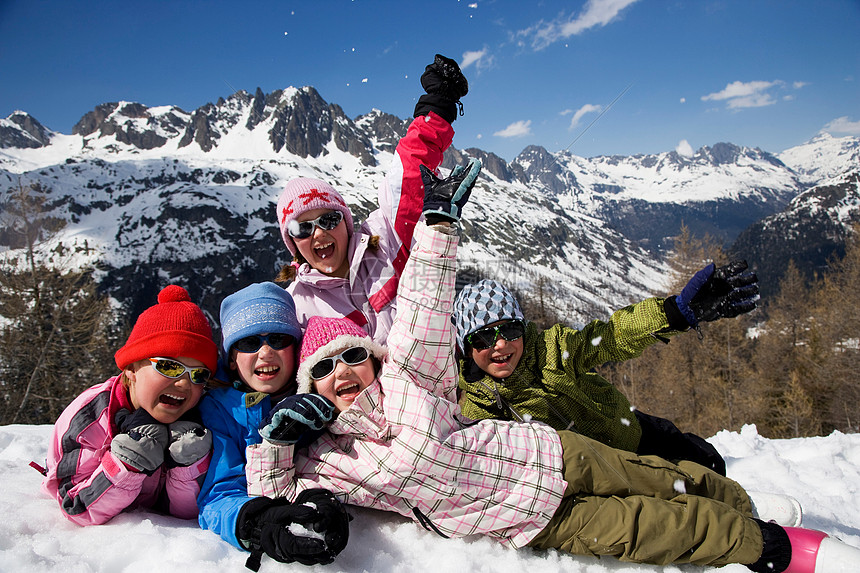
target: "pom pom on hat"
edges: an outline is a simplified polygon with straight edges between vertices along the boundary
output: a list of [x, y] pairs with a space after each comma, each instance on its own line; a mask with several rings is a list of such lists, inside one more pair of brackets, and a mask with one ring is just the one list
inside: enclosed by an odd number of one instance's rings
[[285, 244], [294, 257], [297, 251], [294, 240], [288, 233], [289, 223], [308, 211], [318, 209], [336, 210], [342, 213], [349, 237], [351, 237], [354, 231], [352, 214], [345, 200], [332, 186], [319, 179], [305, 178], [296, 178], [288, 182], [278, 201], [277, 208], [277, 218], [282, 238]]
[[177, 358], [188, 357], [198, 360], [214, 373], [217, 367], [217, 347], [212, 339], [212, 332], [208, 320], [199, 307], [191, 301], [187, 291], [178, 285], [170, 285], [161, 290], [157, 299], [159, 303], [143, 312], [138, 318], [125, 345], [115, 353], [115, 363], [120, 370], [137, 361], [158, 356]]
[[310, 369], [321, 359], [347, 348], [359, 346], [367, 348], [370, 353], [382, 362], [387, 354], [387, 349], [374, 341], [363, 329], [347, 318], [329, 318], [313, 316], [308, 321], [301, 347], [297, 375], [298, 393], [307, 393], [313, 390]]
[[276, 284], [271, 282], [253, 284], [225, 298], [221, 304], [220, 315], [223, 342], [222, 347], [227, 358], [231, 347], [239, 339], [253, 335], [273, 333], [290, 334], [297, 342], [301, 340], [302, 334], [296, 315], [295, 304], [290, 294]]
[[487, 325], [503, 320], [511, 320], [515, 319], [524, 320], [524, 316], [516, 299], [508, 289], [496, 281], [489, 279], [485, 279], [476, 283], [465, 286], [458, 295], [455, 301], [452, 319], [456, 327], [457, 345], [460, 352], [465, 352], [466, 336]]

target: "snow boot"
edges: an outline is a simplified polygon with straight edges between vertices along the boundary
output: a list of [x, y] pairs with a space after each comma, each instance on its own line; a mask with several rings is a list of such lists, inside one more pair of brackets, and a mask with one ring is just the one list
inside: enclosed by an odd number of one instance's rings
[[747, 491], [753, 506], [753, 516], [763, 521], [773, 522], [784, 527], [799, 527], [802, 522], [802, 509], [798, 500], [793, 497], [785, 495], [752, 491]]
[[790, 563], [783, 573], [854, 573], [860, 570], [860, 549], [849, 545], [822, 532], [803, 528], [784, 527], [790, 541], [792, 554]]

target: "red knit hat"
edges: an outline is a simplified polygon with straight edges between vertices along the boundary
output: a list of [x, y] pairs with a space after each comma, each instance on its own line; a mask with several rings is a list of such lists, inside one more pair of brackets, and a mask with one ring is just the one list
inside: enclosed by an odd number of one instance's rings
[[292, 255], [296, 256], [297, 248], [293, 239], [289, 234], [288, 229], [290, 222], [297, 219], [302, 213], [317, 209], [326, 209], [339, 211], [343, 215], [349, 238], [353, 233], [353, 220], [351, 212], [345, 200], [332, 186], [318, 179], [308, 178], [296, 178], [288, 182], [278, 201], [277, 208], [277, 215], [282, 239]]
[[177, 285], [171, 285], [164, 288], [158, 295], [158, 304], [147, 309], [139, 316], [125, 345], [115, 353], [115, 361], [120, 370], [137, 361], [158, 356], [175, 358], [188, 357], [198, 360], [214, 373], [217, 368], [217, 347], [212, 338], [212, 332], [209, 322], [199, 307], [190, 301], [189, 292]]
[[329, 318], [313, 316], [309, 320], [302, 341], [299, 359], [299, 368], [297, 372], [298, 393], [307, 393], [313, 391], [312, 380], [310, 376], [310, 371], [313, 366], [322, 359], [339, 351], [350, 347], [361, 346], [367, 348], [370, 353], [381, 361], [387, 356], [387, 348], [377, 343], [360, 327], [350, 320], [345, 318]]

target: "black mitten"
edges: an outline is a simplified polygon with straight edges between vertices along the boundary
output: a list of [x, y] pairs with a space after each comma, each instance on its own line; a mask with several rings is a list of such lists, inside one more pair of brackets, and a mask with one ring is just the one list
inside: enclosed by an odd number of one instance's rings
[[349, 517], [342, 505], [326, 489], [303, 490], [293, 504], [283, 498], [272, 499], [264, 497], [255, 498], [245, 504], [240, 511], [237, 521], [237, 537], [242, 545], [251, 550], [252, 554], [246, 563], [247, 567], [255, 571], [259, 569], [261, 552], [278, 561], [286, 563], [297, 561], [305, 565], [326, 564], [331, 563], [339, 552], [345, 547], [348, 539], [348, 525]]
[[334, 404], [326, 398], [317, 394], [307, 393], [288, 396], [275, 405], [260, 425], [259, 432], [262, 437], [273, 443], [286, 444], [294, 444], [298, 442], [307, 434], [312, 433], [316, 434], [321, 429], [332, 419], [334, 412]]
[[480, 172], [482, 165], [480, 159], [474, 159], [465, 167], [459, 165], [454, 167], [450, 175], [444, 179], [440, 179], [424, 165], [419, 166], [425, 191], [423, 213], [428, 224], [435, 224], [441, 221], [458, 222], [462, 213], [462, 207], [466, 204]]
[[427, 66], [421, 77], [421, 83], [426, 93], [420, 97], [414, 111], [413, 117], [425, 115], [431, 111], [435, 112], [449, 123], [453, 123], [457, 116], [458, 104], [462, 116], [462, 104], [458, 101], [468, 93], [468, 82], [455, 61], [437, 53], [433, 63]]
[[692, 461], [710, 469], [721, 475], [726, 476], [726, 463], [715, 447], [697, 435], [690, 433], [682, 433], [673, 422], [635, 410], [634, 413], [642, 429], [642, 435], [636, 453], [640, 455], [655, 455], [667, 460], [675, 462], [682, 460]]
[[752, 272], [744, 272], [747, 268], [747, 261], [735, 261], [718, 268], [712, 263], [696, 273], [690, 280], [679, 295], [673, 300], [691, 327], [696, 327], [700, 321], [710, 322], [722, 318], [731, 318], [755, 309], [759, 291], [757, 275]]

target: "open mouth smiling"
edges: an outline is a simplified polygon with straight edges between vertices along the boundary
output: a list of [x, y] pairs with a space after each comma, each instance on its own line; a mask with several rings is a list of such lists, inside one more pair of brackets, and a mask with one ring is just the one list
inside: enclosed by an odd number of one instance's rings
[[177, 407], [182, 405], [186, 399], [185, 397], [165, 393], [159, 396], [159, 402], [166, 405], [170, 406]]
[[357, 394], [359, 391], [359, 387], [358, 383], [352, 382], [344, 385], [337, 389], [336, 394], [339, 398], [344, 395], [348, 395]]
[[497, 357], [492, 357], [490, 358], [491, 362], [498, 364], [503, 364], [508, 362], [509, 360], [513, 355], [513, 353]]
[[326, 244], [314, 248], [314, 252], [320, 259], [324, 260], [330, 257], [334, 254], [334, 242], [332, 241]]
[[258, 376], [272, 376], [279, 372], [280, 368], [276, 366], [264, 366], [254, 370], [254, 374]]

